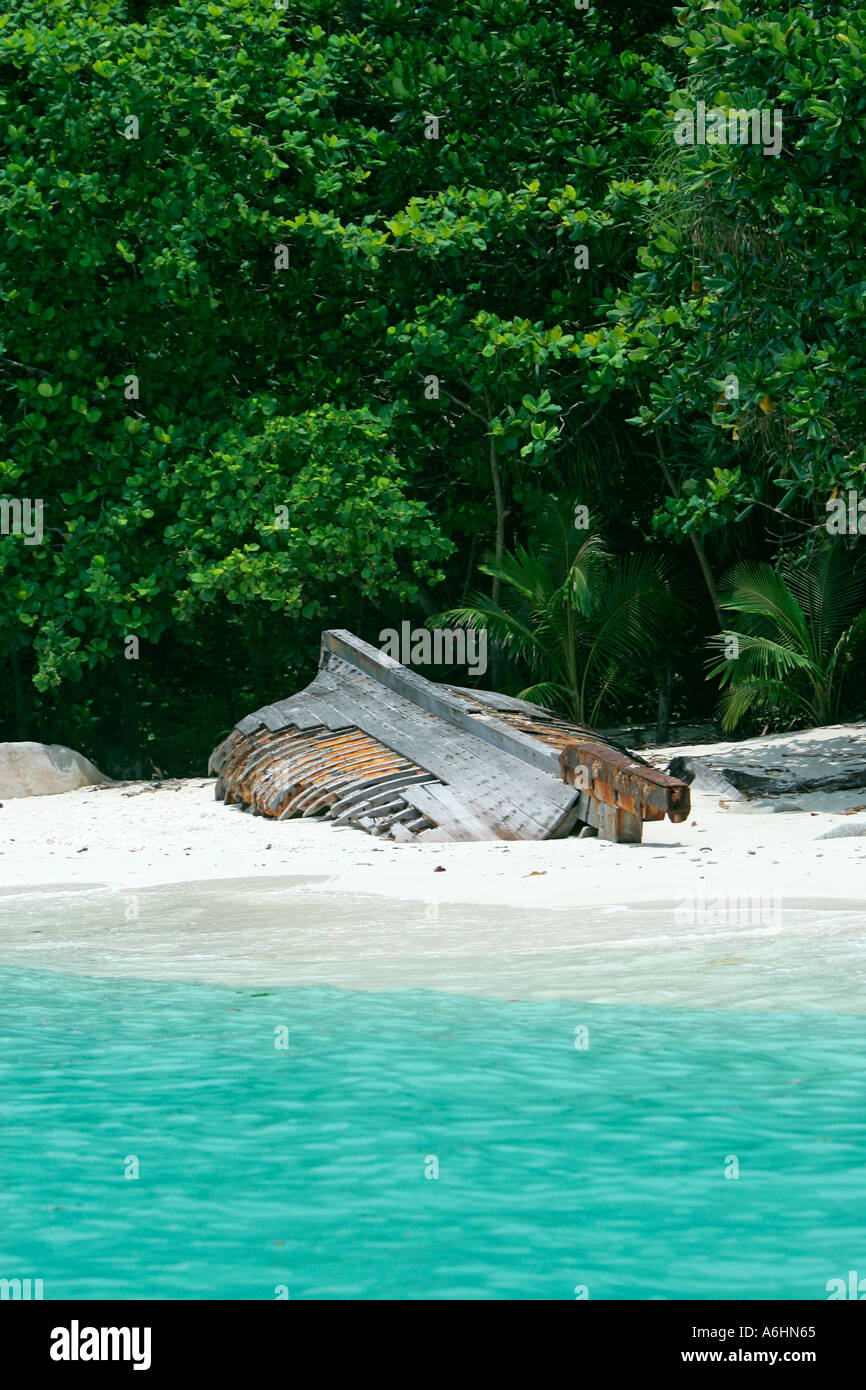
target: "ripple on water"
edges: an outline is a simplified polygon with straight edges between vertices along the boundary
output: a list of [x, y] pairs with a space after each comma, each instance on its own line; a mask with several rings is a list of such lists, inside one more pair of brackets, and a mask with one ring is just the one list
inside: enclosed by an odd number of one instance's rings
[[[595, 1298], [825, 1298], [827, 1280], [866, 1265], [866, 1040], [858, 1017], [827, 1012], [759, 1013], [473, 998], [429, 991], [353, 992], [323, 986], [263, 991], [186, 983], [98, 980], [40, 970], [0, 969], [0, 1223], [4, 1277], [42, 1277], [47, 1297], [272, 1298], [280, 1284], [295, 1298], [571, 1298], [580, 1284]], [[575, 1028], [588, 1028], [586, 1049], [575, 1047]], [[279, 1028], [289, 1028], [289, 1049], [276, 1048]], [[123, 1176], [134, 1155], [140, 1176]]]

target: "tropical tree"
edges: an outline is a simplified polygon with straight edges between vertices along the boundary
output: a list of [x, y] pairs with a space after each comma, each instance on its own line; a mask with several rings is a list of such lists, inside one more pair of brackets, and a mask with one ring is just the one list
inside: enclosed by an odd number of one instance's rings
[[[309, 678], [323, 624], [370, 630], [397, 604], [430, 612], [437, 583], [459, 599], [480, 548], [534, 516], [584, 407], [573, 334], [596, 317], [595, 298], [627, 285], [635, 247], [621, 193], [606, 211], [607, 183], [627, 178], [638, 155], [652, 148], [656, 115], [645, 97], [641, 66], [668, 14], [661, 0], [623, 14], [578, 11], [555, 0], [487, 0], [479, 7], [323, 0], [213, 0], [154, 5], [142, 0], [11, 0], [0, 19], [0, 502], [45, 501], [45, 541], [35, 546], [0, 526], [0, 639], [10, 658], [0, 669], [0, 736], [72, 743], [115, 772], [137, 752], [178, 771], [199, 767], [227, 721]], [[409, 347], [392, 328], [418, 322], [444, 335], [444, 363], [427, 361], [427, 339]], [[424, 377], [442, 367], [440, 399], [425, 396]]]
[[[44, 542], [0, 532], [0, 736], [73, 743], [112, 771], [115, 739], [176, 770], [198, 767], [226, 721], [309, 677], [323, 622], [369, 631], [399, 603], [424, 612], [461, 601], [485, 547], [504, 553], [530, 532], [550, 495], [580, 496], [604, 536], [653, 536], [662, 551], [676, 545], [712, 601], [697, 616], [702, 635], [719, 630], [716, 574], [747, 554], [760, 561], [822, 529], [829, 494], [863, 489], [866, 280], [861, 135], [866, 115], [861, 14], [850, 4], [688, 0], [672, 14], [669, 0], [582, 10], [558, 0], [356, 4], [356, 0], [174, 0], [170, 6], [139, 0], [11, 0], [0, 20], [0, 502], [44, 501]], [[783, 111], [784, 136], [778, 158], [751, 144], [677, 144], [678, 118], [698, 105]], [[692, 700], [707, 697], [701, 669], [678, 664]]]
[[718, 678], [724, 693], [719, 707], [723, 729], [731, 731], [750, 713], [787, 717], [791, 723], [804, 719], [815, 725], [837, 722], [842, 712], [845, 680], [859, 651], [866, 649], [866, 574], [850, 550], [828, 543], [799, 564], [787, 563], [778, 575], [769, 564], [741, 563], [730, 572], [720, 606], [738, 615], [734, 626], [709, 640], [722, 657], [711, 666], [709, 675]]
[[477, 594], [467, 603], [430, 620], [430, 625], [446, 623], [486, 630], [494, 650], [529, 670], [532, 680], [518, 694], [579, 722], [593, 721], [618, 675], [663, 646], [671, 624], [681, 619], [685, 605], [674, 591], [675, 574], [668, 559], [648, 553], [620, 558], [612, 557], [599, 534], [585, 534], [576, 528], [573, 516], [563, 504], [549, 503], [528, 546], [505, 552], [500, 562], [490, 555], [480, 567], [483, 573], [500, 580], [500, 601]]
[[[615, 341], [609, 328], [587, 352], [603, 372], [610, 367], [612, 346], [619, 349], [614, 368], [641, 403], [632, 419], [648, 437], [647, 457], [657, 452], [666, 497], [657, 492], [656, 531], [668, 538], [689, 538], [715, 604], [714, 586], [704, 549], [718, 559], [736, 531], [739, 551], [762, 544], [763, 533], [800, 537], [823, 526], [825, 502], [835, 488], [861, 487], [866, 457], [863, 436], [866, 239], [863, 234], [862, 126], [865, 114], [863, 11], [829, 0], [813, 6], [733, 0], [713, 5], [690, 0], [675, 9], [676, 31], [662, 35], [678, 84], [660, 70], [649, 80], [668, 92], [669, 120], [661, 125], [647, 203], [646, 234], [631, 285], [609, 316], [626, 337]], [[678, 143], [679, 119], [697, 111], [699, 104], [728, 114], [727, 138]], [[752, 143], [755, 111], [772, 126], [778, 144]], [[742, 117], [748, 112], [753, 122], [746, 145]], [[732, 139], [731, 112], [740, 120]]]

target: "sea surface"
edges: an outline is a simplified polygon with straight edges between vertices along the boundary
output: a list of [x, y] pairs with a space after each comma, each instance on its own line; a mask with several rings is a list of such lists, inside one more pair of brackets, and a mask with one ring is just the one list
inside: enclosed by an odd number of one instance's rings
[[[0, 1278], [42, 1279], [45, 1298], [422, 1299], [826, 1299], [828, 1281], [866, 1272], [866, 1032], [863, 1015], [863, 913], [798, 906], [780, 933], [750, 924], [698, 934], [655, 909], [606, 926], [583, 915], [555, 925], [523, 915], [527, 949], [496, 959], [494, 922], [516, 937], [519, 916], [443, 906], [433, 921], [426, 906], [315, 899], [298, 880], [255, 896], [245, 884], [149, 890], [134, 901], [102, 890], [6, 893], [0, 905]], [[359, 925], [366, 921], [377, 949], [359, 955]], [[333, 978], [315, 978], [323, 960]]]

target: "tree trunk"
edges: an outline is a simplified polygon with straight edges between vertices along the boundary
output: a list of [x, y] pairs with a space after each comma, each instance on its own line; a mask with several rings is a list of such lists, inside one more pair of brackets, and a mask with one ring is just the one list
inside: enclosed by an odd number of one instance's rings
[[461, 603], [465, 605], [468, 590], [472, 577], [472, 573], [474, 568], [477, 536], [477, 532], [473, 530], [470, 543], [470, 547], [466, 573], [461, 598]]
[[[495, 442], [491, 432], [489, 458], [496, 513], [495, 560], [500, 563], [504, 554], [506, 513], [504, 507], [501, 479], [495, 452]], [[498, 602], [500, 590], [500, 581], [498, 577], [492, 579], [491, 597], [494, 602]]]
[[[495, 450], [495, 441], [492, 431], [493, 423], [489, 399], [485, 392], [485, 398], [489, 436], [489, 462], [496, 512], [495, 561], [500, 564], [504, 555], [505, 541], [505, 523], [507, 514], [504, 503], [502, 483]], [[499, 690], [501, 660], [497, 649], [494, 645], [490, 670], [490, 689]], [[491, 600], [498, 604], [500, 591], [500, 581], [498, 577], [493, 577], [491, 589]]]
[[709, 595], [712, 603], [720, 631], [725, 629], [727, 625], [719, 603], [718, 596], [713, 575], [703, 547], [696, 533], [692, 531], [690, 536], [705, 583]]
[[658, 674], [658, 712], [655, 738], [656, 744], [664, 744], [669, 737], [673, 684], [673, 669], [669, 662]]
[[[689, 535], [716, 617], [720, 631], [727, 626], [720, 606], [715, 581], [705, 551], [697, 534], [693, 529]], [[660, 465], [671, 496], [678, 499], [679, 491], [664, 458], [661, 442], [657, 430], [655, 436]]]

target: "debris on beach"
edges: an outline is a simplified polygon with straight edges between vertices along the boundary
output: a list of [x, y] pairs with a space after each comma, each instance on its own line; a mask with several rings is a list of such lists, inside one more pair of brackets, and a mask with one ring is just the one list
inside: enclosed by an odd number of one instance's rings
[[376, 836], [402, 841], [540, 840], [563, 837], [589, 826], [604, 840], [640, 842], [644, 820], [686, 821], [690, 808], [689, 786], [626, 750], [607, 743], [591, 728], [563, 720], [539, 705], [497, 693], [435, 684], [343, 629], [323, 633], [319, 672], [307, 689], [243, 718], [210, 757], [209, 771], [217, 777], [216, 798], [277, 819], [325, 814], [337, 825], [354, 825]]

